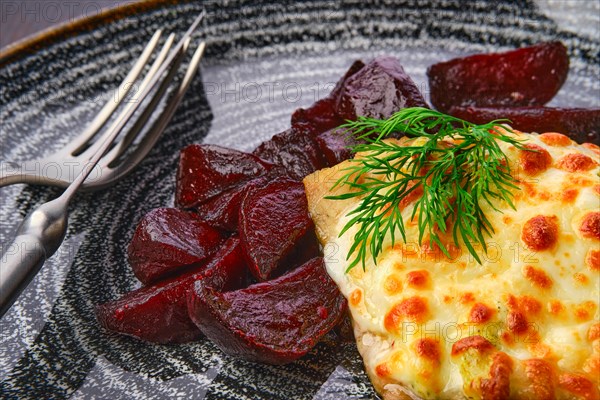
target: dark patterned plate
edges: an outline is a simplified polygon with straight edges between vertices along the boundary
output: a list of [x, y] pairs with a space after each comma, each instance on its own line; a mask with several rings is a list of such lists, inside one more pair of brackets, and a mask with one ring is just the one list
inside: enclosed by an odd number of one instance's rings
[[[0, 372], [1, 398], [152, 399], [174, 398], [243, 399], [354, 399], [375, 397], [354, 344], [339, 344], [330, 336], [304, 358], [288, 366], [276, 367], [249, 363], [225, 356], [208, 341], [176, 346], [152, 345], [101, 331], [93, 314], [94, 305], [117, 297], [138, 285], [126, 263], [125, 248], [141, 215], [153, 208], [172, 204], [177, 150], [190, 143], [203, 141], [248, 150], [288, 126], [291, 112], [325, 95], [353, 60], [386, 53], [397, 56], [426, 95], [425, 69], [431, 63], [467, 53], [507, 49], [545, 40], [562, 39], [570, 50], [571, 70], [567, 83], [552, 104], [591, 107], [600, 107], [600, 41], [598, 29], [599, 2], [575, 2], [523, 1], [465, 2], [444, 0], [372, 4], [355, 2], [344, 5], [329, 1], [293, 3], [269, 2], [181, 3], [153, 1], [69, 26], [7, 52], [0, 61], [1, 161], [22, 160], [46, 154], [63, 146], [93, 115], [121, 79], [155, 28], [181, 33], [204, 5], [208, 13], [201, 33], [210, 41], [202, 70], [156, 148], [131, 175], [106, 191], [79, 194], [71, 209], [71, 223], [66, 241], [1, 322]], [[32, 208], [60, 194], [56, 189], [18, 185], [0, 189], [1, 241], [6, 243], [16, 225]]]

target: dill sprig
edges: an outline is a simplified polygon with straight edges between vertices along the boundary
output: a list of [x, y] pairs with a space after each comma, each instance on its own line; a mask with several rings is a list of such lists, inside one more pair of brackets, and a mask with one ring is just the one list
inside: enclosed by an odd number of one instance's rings
[[[346, 193], [326, 198], [342, 200], [357, 197], [361, 198], [359, 205], [347, 214], [350, 219], [341, 232], [340, 236], [354, 226], [359, 226], [346, 259], [355, 255], [347, 270], [362, 262], [363, 269], [369, 252], [375, 264], [388, 234], [393, 245], [398, 231], [406, 244], [406, 232], [400, 204], [417, 189], [423, 193], [416, 199], [410, 220], [417, 218], [420, 245], [428, 233], [430, 245], [436, 244], [445, 255], [451, 257], [439, 234], [446, 234], [451, 228], [454, 244], [459, 247], [459, 238], [480, 265], [481, 260], [474, 247], [476, 242], [487, 252], [485, 236], [491, 236], [495, 229], [481, 207], [485, 202], [494, 210], [500, 212], [494, 204], [495, 200], [504, 201], [514, 209], [512, 189], [519, 189], [510, 171], [509, 160], [498, 145], [499, 140], [523, 149], [519, 141], [503, 133], [497, 126], [507, 120], [497, 120], [486, 124], [478, 125], [429, 109], [417, 107], [400, 110], [386, 120], [361, 117], [356, 121], [349, 121], [340, 127], [364, 142], [352, 147], [352, 151], [359, 154], [332, 188], [346, 184], [351, 190]], [[421, 138], [407, 146], [381, 140], [395, 131], [412, 138]]]

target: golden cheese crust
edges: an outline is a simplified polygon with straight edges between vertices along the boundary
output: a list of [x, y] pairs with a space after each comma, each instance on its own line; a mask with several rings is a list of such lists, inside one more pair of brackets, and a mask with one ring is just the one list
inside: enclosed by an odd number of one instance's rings
[[451, 251], [451, 259], [426, 243], [419, 243], [416, 224], [408, 220], [419, 194], [401, 207], [407, 230], [407, 243], [387, 243], [375, 266], [372, 261], [363, 269], [359, 266], [346, 273], [348, 250], [352, 242], [353, 229], [338, 237], [349, 212], [360, 200], [329, 200], [326, 196], [344, 192], [345, 186], [329, 191], [351, 161], [313, 173], [304, 180], [309, 207], [324, 253], [328, 272], [348, 299], [358, 348], [375, 389], [386, 399], [508, 399], [599, 399], [600, 371], [600, 148], [592, 144], [579, 145], [559, 133], [529, 134], [515, 132], [531, 151], [519, 150], [503, 142], [498, 143], [507, 155], [520, 190], [513, 193], [516, 210], [501, 202], [493, 204], [503, 213], [485, 210], [496, 232], [486, 240], [488, 253], [479, 252], [484, 263], [478, 264], [463, 245]]

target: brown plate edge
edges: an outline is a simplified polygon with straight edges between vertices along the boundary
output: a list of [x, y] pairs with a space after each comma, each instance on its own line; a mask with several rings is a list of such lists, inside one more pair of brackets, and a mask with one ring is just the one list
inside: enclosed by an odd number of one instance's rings
[[175, 5], [179, 3], [189, 2], [189, 0], [140, 0], [140, 1], [104, 9], [99, 13], [88, 16], [82, 16], [70, 21], [65, 22], [48, 28], [17, 41], [0, 50], [0, 69], [11, 63], [16, 62], [43, 49], [59, 42], [67, 38], [76, 36], [84, 32], [89, 32], [103, 25], [144, 12], [150, 11], [166, 5]]

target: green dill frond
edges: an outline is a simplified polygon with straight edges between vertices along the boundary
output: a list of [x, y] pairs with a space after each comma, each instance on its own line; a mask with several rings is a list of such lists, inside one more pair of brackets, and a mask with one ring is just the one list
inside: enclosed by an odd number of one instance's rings
[[[496, 211], [495, 201], [504, 201], [514, 209], [512, 190], [518, 190], [517, 181], [511, 174], [507, 157], [498, 144], [498, 140], [508, 143], [520, 149], [524, 148], [519, 141], [497, 129], [497, 125], [509, 121], [497, 120], [486, 124], [478, 125], [426, 108], [415, 107], [401, 110], [386, 120], [361, 117], [340, 127], [364, 142], [351, 148], [362, 156], [352, 160], [334, 187], [347, 186], [353, 190], [346, 193], [326, 198], [340, 200], [358, 197], [361, 202], [347, 214], [350, 219], [341, 231], [340, 236], [354, 226], [358, 227], [347, 257], [351, 260], [348, 270], [361, 263], [364, 269], [369, 254], [375, 262], [383, 250], [384, 241], [389, 237], [394, 245], [397, 231], [406, 243], [405, 223], [399, 206], [404, 199], [417, 189], [422, 190], [422, 195], [416, 200], [411, 219], [416, 217], [420, 244], [427, 235], [448, 257], [449, 253], [437, 232], [450, 233], [447, 228], [452, 225], [451, 234], [456, 247], [461, 240], [476, 260], [482, 262], [473, 245], [477, 243], [486, 251], [485, 237], [493, 234], [494, 230], [482, 207], [485, 203]], [[393, 133], [401, 133], [411, 138], [425, 138], [417, 145], [403, 146], [382, 140]], [[453, 145], [441, 144], [445, 139], [453, 139]]]

